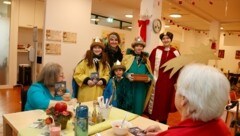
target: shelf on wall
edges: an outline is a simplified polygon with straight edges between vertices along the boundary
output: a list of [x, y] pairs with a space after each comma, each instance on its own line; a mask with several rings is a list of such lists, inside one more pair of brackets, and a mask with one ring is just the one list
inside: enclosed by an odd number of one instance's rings
[[27, 53], [28, 51], [29, 50], [22, 49], [18, 49], [17, 52], [22, 53]]

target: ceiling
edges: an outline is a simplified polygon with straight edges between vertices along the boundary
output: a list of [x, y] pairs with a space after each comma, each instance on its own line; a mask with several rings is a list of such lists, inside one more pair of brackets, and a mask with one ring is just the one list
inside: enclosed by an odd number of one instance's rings
[[[223, 27], [223, 31], [236, 32], [240, 32], [240, 10], [239, 6], [240, 4], [240, 0], [186, 0], [182, 0], [182, 4], [179, 4], [179, 0], [163, 0], [162, 5], [162, 19], [166, 24], [171, 25], [189, 28], [191, 30], [208, 31], [210, 26], [211, 22], [215, 21], [220, 22], [220, 26]], [[140, 10], [140, 4], [141, 0], [93, 0], [93, 3], [102, 3], [106, 2], [115, 5], [117, 5], [123, 8], [122, 12], [115, 13], [113, 9], [111, 12], [108, 12], [109, 8], [103, 7], [103, 8], [96, 6], [100, 4], [96, 4], [92, 8], [92, 12], [98, 13], [98, 14], [106, 16], [111, 16], [115, 18], [131, 22], [131, 20], [124, 17], [126, 13], [125, 11], [129, 9]], [[182, 15], [182, 18], [175, 19], [168, 16], [173, 13], [178, 13]], [[156, 4], [161, 0], [156, 0]], [[190, 2], [195, 1], [194, 5]], [[211, 5], [209, 1], [213, 1]]]

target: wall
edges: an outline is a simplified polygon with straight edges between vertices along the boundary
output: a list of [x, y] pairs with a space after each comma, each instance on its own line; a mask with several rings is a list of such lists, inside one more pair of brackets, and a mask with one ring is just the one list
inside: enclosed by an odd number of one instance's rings
[[[235, 59], [236, 50], [240, 50], [240, 37], [234, 38], [230, 38], [233, 36], [230, 36], [226, 37], [222, 35], [225, 33], [221, 33], [220, 38], [219, 49], [221, 49], [225, 50], [225, 53], [224, 58], [218, 61], [218, 66], [219, 68], [223, 68], [224, 70], [224, 72], [229, 72], [227, 71], [234, 73], [236, 72], [238, 66], [238, 62], [240, 62], [240, 60], [239, 59]], [[227, 44], [225, 43], [232, 43], [232, 46]], [[231, 40], [231, 42], [229, 41], [223, 41], [226, 40]]]
[[[100, 36], [103, 30], [116, 31], [121, 33], [125, 33], [126, 37], [126, 47], [130, 47], [130, 45], [134, 38], [139, 32], [137, 21], [139, 15], [139, 11], [133, 11], [134, 16], [133, 29], [132, 31], [123, 31], [118, 29], [114, 29], [90, 24], [91, 0], [46, 0], [46, 13], [45, 28], [43, 32], [45, 32], [45, 29], [52, 29], [64, 31], [76, 32], [78, 37], [77, 38], [77, 44], [68, 44], [62, 43], [62, 56], [44, 55], [44, 64], [52, 61], [59, 62], [64, 68], [65, 75], [68, 82], [68, 88], [72, 89], [71, 88], [71, 81], [73, 69], [78, 62], [83, 57], [91, 42], [91, 39], [96, 36]], [[10, 43], [9, 70], [6, 72], [9, 74], [8, 79], [10, 86], [16, 84], [17, 76], [17, 50], [16, 46], [18, 43], [18, 10], [19, 0], [12, 0], [11, 23]], [[190, 31], [186, 31], [179, 28], [171, 29], [165, 29], [171, 31], [174, 33], [174, 39], [173, 44], [179, 46], [181, 54], [192, 53], [189, 47], [203, 43], [205, 44], [209, 44], [208, 36], [206, 35]], [[233, 71], [236, 69], [238, 60], [235, 59], [235, 52], [240, 46], [224, 46], [224, 39], [221, 33], [219, 47], [220, 45], [220, 49], [225, 49], [225, 58], [221, 60], [217, 61], [219, 68], [223, 67], [226, 72], [228, 70]], [[148, 52], [157, 45], [150, 45]], [[46, 42], [44, 39], [44, 45]]]
[[[70, 44], [61, 42], [61, 55], [46, 55], [44, 50], [44, 57], [43, 59], [45, 64], [49, 62], [57, 62], [63, 66], [68, 88], [71, 90], [71, 82], [72, 78], [73, 70], [77, 63], [84, 57], [85, 53], [89, 48], [93, 37], [101, 36], [102, 30], [111, 31], [115, 31], [120, 33], [124, 33], [126, 38], [126, 47], [130, 47], [129, 46], [135, 34], [130, 31], [125, 31], [118, 29], [109, 28], [107, 27], [90, 24], [91, 4], [91, 0], [46, 0], [46, 12], [44, 34], [46, 29], [50, 29], [64, 31], [73, 32], [77, 33], [77, 44]], [[46, 41], [44, 35], [44, 40], [43, 44], [45, 47]]]

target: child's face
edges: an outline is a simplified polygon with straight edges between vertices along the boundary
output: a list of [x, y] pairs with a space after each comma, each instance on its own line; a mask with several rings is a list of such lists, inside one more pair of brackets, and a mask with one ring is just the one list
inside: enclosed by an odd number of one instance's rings
[[116, 69], [115, 71], [114, 69], [115, 76], [119, 78], [121, 78], [123, 74], [123, 70], [121, 69]]
[[141, 54], [141, 52], [142, 52], [144, 48], [143, 45], [139, 44], [137, 45], [135, 45], [134, 50], [135, 53], [137, 54]]
[[165, 35], [164, 37], [163, 35], [162, 42], [165, 47], [167, 46], [170, 46], [171, 41], [170, 37], [169, 37]]
[[100, 46], [97, 46], [93, 47], [93, 53], [96, 55], [100, 55], [102, 52], [102, 48]]

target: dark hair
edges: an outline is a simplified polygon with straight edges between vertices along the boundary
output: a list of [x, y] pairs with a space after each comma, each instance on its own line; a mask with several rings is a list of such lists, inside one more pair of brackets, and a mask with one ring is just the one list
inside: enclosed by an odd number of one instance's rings
[[159, 36], [160, 39], [162, 40], [164, 36], [168, 36], [171, 40], [172, 41], [174, 35], [172, 34], [174, 33], [168, 32], [166, 33], [161, 33]]
[[[93, 60], [94, 54], [92, 50], [88, 50], [86, 53], [85, 58], [83, 59], [87, 60], [87, 66], [92, 67], [93, 67]], [[104, 69], [108, 67], [108, 58], [105, 52], [103, 51], [102, 50], [100, 62], [102, 62], [103, 66]]]
[[108, 44], [110, 40], [109, 39], [110, 39], [110, 35], [114, 35], [117, 36], [118, 42], [120, 45], [121, 41], [119, 34], [115, 32], [111, 32], [109, 35], [108, 33]]

